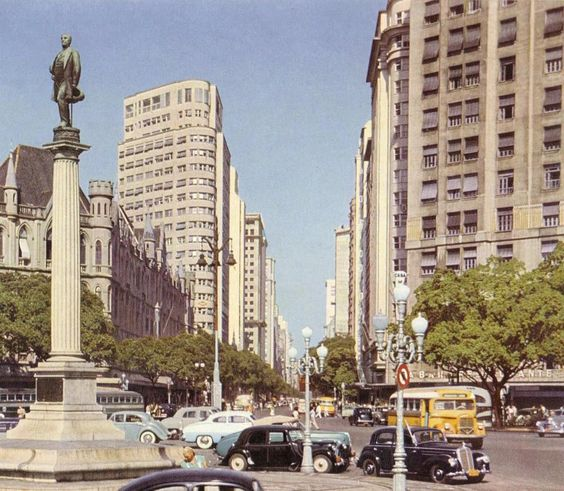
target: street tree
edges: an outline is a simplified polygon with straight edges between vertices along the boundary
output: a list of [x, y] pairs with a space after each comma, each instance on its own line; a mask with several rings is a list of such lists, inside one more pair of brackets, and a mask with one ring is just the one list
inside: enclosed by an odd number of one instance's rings
[[[342, 384], [349, 386], [358, 381], [356, 369], [355, 343], [353, 336], [336, 336], [332, 338], [324, 339], [323, 344], [328, 348], [328, 352], [323, 373], [312, 376], [312, 389], [322, 395], [328, 395], [333, 394], [335, 388], [340, 392]], [[317, 356], [316, 348], [310, 349], [310, 356]], [[350, 395], [354, 394], [354, 391], [350, 391]]]
[[502, 388], [522, 370], [533, 367], [550, 355], [558, 339], [562, 340], [562, 327], [564, 323], [564, 295], [545, 280], [546, 276], [538, 270], [526, 272], [523, 264], [516, 260], [506, 261], [493, 257], [484, 264], [458, 275], [451, 271], [438, 270], [432, 279], [423, 283], [416, 291], [417, 301], [411, 312], [424, 312], [429, 322], [429, 328], [425, 343], [425, 361], [452, 374], [459, 374], [484, 387], [491, 393], [497, 426], [502, 425]]

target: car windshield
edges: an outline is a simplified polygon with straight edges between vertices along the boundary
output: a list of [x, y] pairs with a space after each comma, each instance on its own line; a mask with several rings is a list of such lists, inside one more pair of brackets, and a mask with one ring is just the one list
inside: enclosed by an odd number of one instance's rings
[[444, 436], [441, 431], [435, 430], [421, 430], [413, 432], [413, 437], [418, 445], [419, 444], [429, 442], [444, 442], [445, 440]]
[[434, 410], [474, 410], [474, 401], [470, 399], [439, 399], [434, 401]]
[[295, 442], [298, 441], [303, 441], [304, 439], [304, 433], [300, 430], [290, 430], [289, 432], [289, 436], [290, 440]]

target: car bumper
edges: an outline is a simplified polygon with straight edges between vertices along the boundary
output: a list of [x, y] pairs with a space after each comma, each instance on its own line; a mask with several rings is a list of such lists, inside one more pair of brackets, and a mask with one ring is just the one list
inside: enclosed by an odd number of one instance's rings
[[468, 441], [470, 442], [484, 439], [486, 435], [472, 434], [447, 434], [446, 437], [449, 442], [454, 441]]
[[458, 477], [476, 477], [479, 475], [483, 475], [491, 473], [490, 467], [489, 463], [485, 463], [479, 468], [475, 468], [469, 471], [463, 470], [460, 466], [456, 469], [453, 469], [445, 475], [449, 478]]
[[559, 428], [557, 427], [545, 427], [537, 426], [537, 432], [539, 435], [542, 434], [551, 434], [564, 435], [564, 427]]

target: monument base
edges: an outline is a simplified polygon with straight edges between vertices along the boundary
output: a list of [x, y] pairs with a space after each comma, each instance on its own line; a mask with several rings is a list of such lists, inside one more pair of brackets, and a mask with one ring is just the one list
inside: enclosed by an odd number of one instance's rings
[[155, 471], [176, 467], [182, 459], [182, 447], [162, 447], [126, 441], [88, 441], [60, 442], [33, 440], [0, 440], [0, 490], [4, 479], [40, 482], [69, 482], [131, 479]]

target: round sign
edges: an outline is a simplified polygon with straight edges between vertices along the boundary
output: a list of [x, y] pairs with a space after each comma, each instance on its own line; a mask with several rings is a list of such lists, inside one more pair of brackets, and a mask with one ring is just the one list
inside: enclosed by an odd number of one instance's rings
[[404, 389], [408, 387], [410, 382], [410, 374], [408, 366], [406, 363], [403, 363], [398, 366], [396, 373], [396, 379], [399, 389]]

